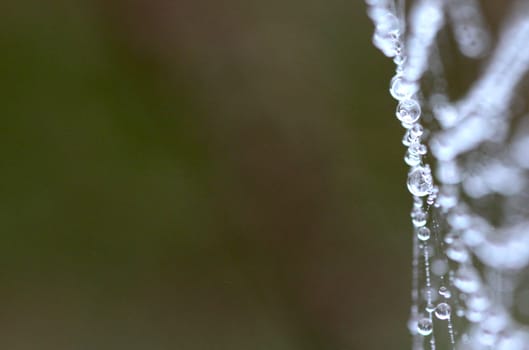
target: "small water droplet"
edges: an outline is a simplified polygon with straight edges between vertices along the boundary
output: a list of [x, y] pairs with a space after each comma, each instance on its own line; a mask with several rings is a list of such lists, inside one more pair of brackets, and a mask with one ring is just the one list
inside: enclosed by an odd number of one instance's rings
[[435, 311], [433, 310], [436, 310], [436, 306], [434, 304], [430, 303], [428, 303], [425, 308], [426, 311], [430, 313]]
[[407, 100], [402, 100], [398, 105], [396, 111], [396, 115], [399, 120], [403, 123], [411, 125], [417, 121], [420, 117], [421, 113], [421, 108], [418, 102], [414, 100], [409, 99]]
[[382, 12], [384, 13], [378, 12], [370, 11], [370, 14], [376, 22], [376, 31], [380, 31], [380, 32], [389, 34], [398, 35], [400, 28], [400, 24], [398, 19], [395, 15], [388, 11]]
[[438, 197], [437, 202], [444, 210], [448, 210], [452, 208], [457, 204], [458, 198], [458, 191], [457, 187], [453, 186], [443, 186], [440, 192]]
[[418, 138], [423, 135], [424, 131], [423, 127], [420, 124], [416, 123], [409, 129], [410, 133], [413, 137]]
[[420, 227], [417, 231], [417, 236], [419, 240], [423, 241], [427, 241], [430, 237], [430, 230], [426, 227], [422, 226], [424, 227]]
[[450, 318], [451, 313], [451, 309], [450, 305], [444, 302], [443, 302], [439, 304], [435, 310], [435, 315], [438, 319], [443, 320]]
[[452, 260], [461, 263], [465, 262], [469, 259], [469, 255], [468, 251], [463, 243], [460, 239], [456, 239], [452, 241], [452, 242], [446, 250], [446, 255]]
[[480, 277], [477, 271], [473, 267], [469, 266], [462, 265], [458, 270], [454, 279], [454, 285], [461, 291], [465, 293], [474, 293], [478, 291], [481, 285]]
[[431, 272], [437, 276], [444, 276], [448, 271], [448, 266], [447, 262], [441, 259], [436, 259], [432, 262], [431, 267]]
[[445, 298], [447, 298], [447, 299], [451, 297], [451, 293], [449, 289], [444, 286], [441, 286], [439, 289], [439, 294]]
[[408, 175], [407, 186], [411, 194], [416, 196], [421, 197], [428, 195], [432, 191], [433, 187], [433, 180], [429, 166], [418, 166], [411, 169]]
[[397, 75], [392, 78], [390, 85], [390, 95], [397, 100], [405, 100], [411, 98], [418, 90], [418, 86], [416, 83], [412, 83], [405, 80], [403, 78], [401, 75]]
[[488, 297], [485, 293], [484, 291], [477, 291], [477, 292], [470, 295], [466, 301], [466, 307], [474, 311], [484, 311], [488, 309], [490, 307], [491, 303]]
[[445, 235], [444, 240], [445, 243], [450, 244], [454, 242], [454, 240], [458, 237], [452, 232], [450, 232]]
[[427, 222], [428, 216], [426, 212], [421, 208], [414, 208], [411, 213], [411, 217], [413, 225], [416, 227], [420, 227], [424, 226]]
[[417, 324], [417, 329], [418, 333], [424, 336], [430, 335], [432, 333], [433, 329], [433, 325], [431, 320], [427, 318], [423, 318], [419, 320]]
[[405, 155], [404, 159], [405, 163], [412, 167], [420, 165], [422, 160], [420, 155], [410, 152], [410, 150], [408, 149]]
[[393, 62], [398, 66], [402, 66], [406, 61], [406, 56], [405, 56], [400, 53], [394, 57]]
[[419, 320], [417, 315], [412, 315], [408, 321], [408, 328], [411, 334], [413, 335], [417, 334], [418, 330], [417, 331], [418, 326], [418, 322]]
[[418, 142], [412, 142], [408, 149], [410, 153], [417, 155], [424, 155], [427, 153], [427, 149], [425, 145]]

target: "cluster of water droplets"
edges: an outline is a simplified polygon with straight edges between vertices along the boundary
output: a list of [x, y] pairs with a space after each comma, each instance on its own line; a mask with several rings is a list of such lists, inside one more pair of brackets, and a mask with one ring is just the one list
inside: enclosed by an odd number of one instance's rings
[[[529, 69], [529, 50], [524, 48], [529, 42], [529, 3], [522, 0], [514, 2], [494, 45], [493, 40], [478, 0], [417, 0], [407, 5], [404, 0], [367, 0], [368, 14], [376, 25], [372, 43], [396, 64], [395, 76], [391, 79], [389, 92], [398, 102], [395, 114], [405, 131], [402, 142], [406, 149], [403, 161], [409, 166], [407, 187], [414, 200], [410, 215], [413, 227], [412, 292], [411, 316], [408, 326], [413, 338], [413, 349], [435, 349], [440, 344], [446, 344], [447, 348], [517, 350], [529, 349], [529, 302], [516, 306], [517, 293], [529, 296], [529, 288], [522, 283], [529, 278], [529, 121], [517, 122], [515, 128], [511, 127], [516, 116], [517, 89]], [[481, 75], [462, 98], [452, 102], [446, 91], [447, 83], [437, 41], [438, 33], [447, 26], [451, 29], [454, 42], [462, 55], [472, 59], [487, 58]], [[426, 74], [433, 83], [427, 92], [420, 88]], [[423, 123], [425, 110], [434, 117]], [[515, 316], [518, 312], [527, 318], [525, 323]], [[428, 154], [435, 163], [425, 161]]]

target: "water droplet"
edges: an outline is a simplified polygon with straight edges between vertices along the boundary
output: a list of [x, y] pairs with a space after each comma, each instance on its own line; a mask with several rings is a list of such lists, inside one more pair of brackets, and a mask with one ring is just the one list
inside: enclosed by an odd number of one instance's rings
[[450, 244], [454, 242], [454, 240], [458, 237], [452, 232], [450, 232], [445, 235], [444, 240], [445, 243]]
[[451, 297], [451, 293], [449, 289], [444, 286], [441, 286], [439, 289], [439, 294], [445, 298], [447, 298], [447, 299]]
[[408, 321], [408, 328], [411, 334], [413, 335], [417, 334], [418, 330], [417, 331], [418, 326], [418, 322], [419, 320], [417, 315], [412, 315]]
[[410, 152], [410, 150], [408, 149], [405, 155], [404, 159], [405, 163], [412, 167], [420, 165], [422, 160], [420, 155]]
[[475, 310], [467, 309], [463, 314], [469, 321], [474, 323], [481, 322], [484, 318], [484, 313], [480, 311]]
[[488, 309], [490, 307], [491, 303], [487, 295], [482, 291], [477, 291], [477, 292], [470, 295], [466, 301], [466, 307], [474, 311], [484, 311]]
[[416, 122], [420, 118], [421, 112], [421, 108], [418, 102], [414, 100], [409, 99], [407, 100], [403, 100], [399, 103], [397, 107], [396, 114], [397, 118], [402, 122], [406, 124], [412, 124]]
[[393, 62], [398, 66], [402, 66], [406, 61], [406, 56], [403, 55], [399, 53], [394, 57]]
[[446, 250], [446, 255], [452, 260], [461, 263], [466, 262], [469, 258], [469, 254], [465, 246], [461, 240], [459, 239], [455, 239]]
[[[421, 293], [423, 294], [421, 294], [425, 300], [433, 301], [437, 300], [437, 297], [436, 288], [429, 286], [431, 287], [426, 287], [422, 288]], [[425, 248], [427, 249], [431, 248], [429, 247]], [[433, 311], [433, 310], [434, 309], [430, 310]]]
[[436, 259], [432, 262], [431, 267], [431, 272], [437, 276], [444, 276], [448, 271], [448, 263], [444, 260], [438, 259]]
[[450, 305], [444, 302], [439, 304], [435, 310], [435, 315], [438, 319], [443, 320], [449, 319], [451, 314], [451, 309]]
[[418, 86], [416, 83], [412, 83], [405, 80], [399, 75], [397, 75], [392, 78], [390, 85], [390, 95], [397, 100], [405, 100], [411, 98], [418, 90]]
[[456, 162], [454, 161], [444, 161], [438, 163], [436, 174], [439, 181], [445, 184], [458, 184], [461, 180], [461, 173]]
[[430, 335], [432, 333], [433, 329], [433, 325], [430, 319], [426, 318], [423, 318], [419, 320], [417, 324], [417, 329], [418, 333], [424, 336]]
[[497, 334], [488, 330], [482, 329], [480, 329], [478, 333], [476, 338], [481, 344], [486, 346], [488, 347], [492, 346], [496, 343], [497, 339]]
[[427, 153], [427, 149], [425, 145], [417, 142], [413, 142], [409, 147], [409, 152], [414, 154], [417, 155], [424, 155]]
[[435, 311], [433, 310], [436, 310], [436, 306], [434, 304], [430, 303], [428, 303], [425, 308], [426, 311], [430, 313]]
[[394, 38], [393, 34], [382, 32], [377, 30], [373, 35], [372, 41], [375, 47], [382, 51], [382, 53], [388, 57], [393, 57], [400, 53], [401, 49], [401, 45], [399, 41]]
[[462, 206], [459, 206], [453, 210], [448, 216], [447, 219], [449, 223], [453, 228], [458, 229], [464, 229], [468, 228], [471, 224], [472, 223], [471, 218], [466, 208]]
[[416, 123], [417, 124], [413, 124], [413, 125], [409, 130], [410, 134], [415, 138], [418, 138], [422, 136], [424, 132], [424, 130], [422, 126], [420, 124]]
[[430, 168], [427, 166], [418, 166], [411, 169], [408, 175], [407, 186], [411, 194], [421, 197], [428, 195], [432, 191], [433, 187], [433, 181]]
[[423, 241], [427, 241], [430, 237], [430, 230], [426, 227], [422, 226], [424, 227], [420, 227], [417, 231], [417, 236], [419, 240]]
[[415, 227], [419, 227], [424, 226], [427, 222], [428, 216], [426, 212], [421, 208], [414, 208], [411, 213], [411, 216], [412, 222]]
[[371, 12], [372, 17], [376, 22], [376, 31], [387, 34], [398, 35], [400, 30], [400, 24], [398, 19], [395, 15], [388, 11], [382, 13]]
[[469, 266], [462, 265], [458, 270], [454, 279], [454, 284], [456, 288], [465, 293], [473, 293], [477, 292], [480, 288], [481, 284], [481, 280], [479, 275], [477, 271], [473, 267]]
[[449, 186], [443, 186], [439, 194], [437, 201], [441, 207], [445, 210], [448, 210], [452, 208], [457, 204], [458, 198], [458, 191], [457, 187]]
[[404, 135], [402, 140], [402, 144], [407, 147], [413, 142], [413, 138], [411, 134], [410, 129], [407, 129]]

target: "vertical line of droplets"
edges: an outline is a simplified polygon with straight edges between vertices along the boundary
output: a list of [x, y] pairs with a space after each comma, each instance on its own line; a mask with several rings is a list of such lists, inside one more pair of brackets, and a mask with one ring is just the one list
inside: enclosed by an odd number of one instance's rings
[[[442, 301], [435, 307], [431, 277], [430, 251], [432, 247], [429, 243], [431, 233], [427, 225], [429, 208], [434, 203], [439, 189], [434, 185], [430, 166], [423, 161], [428, 149], [423, 142], [424, 129], [420, 122], [421, 116], [419, 81], [427, 67], [429, 51], [444, 20], [441, 1], [433, 0], [418, 1], [410, 12], [409, 33], [405, 33], [406, 27], [404, 0], [366, 0], [368, 7], [368, 14], [374, 23], [373, 44], [387, 56], [392, 58], [396, 66], [396, 73], [390, 83], [390, 93], [398, 102], [395, 115], [404, 128], [405, 132], [402, 142], [407, 148], [404, 158], [405, 163], [410, 167], [406, 186], [413, 197], [411, 216], [414, 231], [413, 240], [411, 310], [408, 326], [413, 338], [413, 350], [424, 349], [425, 339], [428, 339], [430, 349], [434, 350], [436, 346], [434, 331], [433, 315], [442, 320], [446, 320], [452, 349], [455, 345], [450, 305]], [[420, 263], [422, 259], [424, 270], [425, 295], [421, 295], [420, 278]], [[425, 307], [421, 310], [421, 296], [424, 298]], [[447, 298], [440, 289], [441, 296]]]

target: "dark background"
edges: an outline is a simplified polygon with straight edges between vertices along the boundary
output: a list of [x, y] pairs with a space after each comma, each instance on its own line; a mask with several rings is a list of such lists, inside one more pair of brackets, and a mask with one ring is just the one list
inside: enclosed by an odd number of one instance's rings
[[35, 349], [318, 350], [407, 349], [409, 342], [406, 324], [408, 316], [411, 255], [410, 199], [406, 191], [401, 128], [394, 115], [394, 102], [387, 91], [394, 65], [371, 45], [372, 26], [362, 0], [307, 1], [207, 0], [9, 0], [0, 2], [0, 348], [12, 350]]

